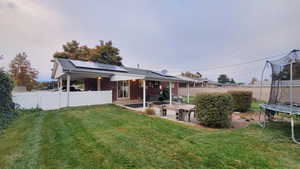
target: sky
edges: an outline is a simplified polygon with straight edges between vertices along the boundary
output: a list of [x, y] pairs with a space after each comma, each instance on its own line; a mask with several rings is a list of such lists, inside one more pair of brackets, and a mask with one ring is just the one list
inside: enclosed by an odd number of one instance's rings
[[166, 69], [172, 74], [178, 74], [184, 71], [200, 72], [203, 76], [215, 81], [219, 74], [226, 74], [239, 82], [249, 82], [253, 76], [259, 79], [265, 60], [237, 66], [226, 66], [246, 62], [266, 57], [275, 58], [294, 49], [300, 49], [300, 21], [299, 0], [254, 0], [248, 1], [228, 0], [224, 1], [214, 0], [191, 0], [187, 1], [181, 0], [97, 0], [90, 0], [86, 1], [76, 0], [0, 0], [0, 54], [4, 59], [0, 60], [0, 67], [8, 68], [9, 62], [20, 52], [26, 52], [33, 67], [39, 71], [38, 80], [45, 81], [50, 79], [52, 65], [51, 61], [53, 54], [57, 51], [62, 51], [62, 45], [71, 40], [77, 40], [80, 44], [92, 47], [99, 44], [99, 40], [112, 40], [114, 46], [118, 47], [123, 58], [123, 65], [135, 67], [139, 64], [141, 68], [152, 69], [158, 71]]

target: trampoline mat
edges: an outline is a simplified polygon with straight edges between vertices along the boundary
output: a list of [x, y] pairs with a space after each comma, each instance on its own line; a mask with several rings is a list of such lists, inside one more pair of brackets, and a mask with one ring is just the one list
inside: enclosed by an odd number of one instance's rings
[[277, 112], [288, 113], [292, 112], [294, 114], [300, 115], [300, 107], [294, 106], [291, 107], [290, 105], [276, 104], [261, 104], [260, 107], [264, 109], [269, 110], [275, 111]]

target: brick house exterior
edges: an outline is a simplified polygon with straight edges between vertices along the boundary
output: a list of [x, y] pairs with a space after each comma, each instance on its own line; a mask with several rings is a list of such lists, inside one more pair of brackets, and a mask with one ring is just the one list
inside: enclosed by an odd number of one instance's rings
[[178, 89], [179, 83], [185, 83], [190, 81], [178, 77], [149, 70], [129, 67], [104, 64], [96, 62], [57, 58], [51, 62], [54, 62], [51, 77], [57, 80], [61, 89], [64, 83], [67, 90], [67, 98], [70, 98], [70, 91], [72, 84], [71, 84], [73, 80], [79, 80], [84, 82], [84, 91], [95, 91], [110, 90], [111, 92], [113, 102], [117, 101], [136, 100], [143, 103], [143, 108], [146, 108], [146, 101], [157, 101], [161, 92], [167, 88], [172, 92], [172, 97], [168, 98], [171, 105], [173, 96], [178, 96]]
[[[169, 84], [168, 82], [152, 81], [147, 81], [146, 84], [146, 91], [148, 98], [151, 96], [158, 96], [161, 92], [163, 90], [167, 88], [168, 88]], [[140, 80], [129, 80], [129, 85], [130, 89], [129, 90], [130, 94], [128, 99], [133, 100], [141, 100], [143, 97], [143, 88]], [[118, 100], [117, 91], [117, 82], [113, 82], [108, 78], [101, 78], [100, 83], [101, 81], [100, 90], [112, 90], [112, 95], [113, 101], [117, 101]], [[84, 84], [84, 90], [87, 91], [97, 91], [97, 79], [93, 78], [86, 78], [83, 80]], [[173, 83], [172, 94], [174, 96], [178, 96], [178, 83]]]

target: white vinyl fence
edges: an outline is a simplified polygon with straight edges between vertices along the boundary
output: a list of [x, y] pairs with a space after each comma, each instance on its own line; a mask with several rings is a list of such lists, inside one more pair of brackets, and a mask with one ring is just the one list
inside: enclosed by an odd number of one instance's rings
[[[18, 104], [19, 104], [21, 108], [27, 109], [36, 108], [40, 108], [44, 110], [58, 109], [63, 107], [67, 107], [67, 92], [59, 92], [41, 91], [39, 92], [31, 92], [17, 93], [13, 93], [13, 101]], [[83, 92], [70, 92], [70, 106], [79, 106], [92, 105], [107, 104], [112, 103], [112, 91], [87, 91]]]

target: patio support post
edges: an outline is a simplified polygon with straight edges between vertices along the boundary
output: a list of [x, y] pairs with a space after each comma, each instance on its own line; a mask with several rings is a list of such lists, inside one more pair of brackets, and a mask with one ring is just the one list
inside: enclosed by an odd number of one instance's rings
[[146, 107], [146, 80], [143, 80], [143, 109], [147, 108]]
[[169, 82], [169, 103], [171, 106], [172, 102], [172, 82]]
[[59, 92], [60, 88], [60, 79], [58, 79], [57, 82], [57, 89]]
[[69, 107], [70, 103], [70, 81], [71, 77], [70, 74], [67, 74], [67, 107]]
[[101, 89], [101, 83], [100, 82], [101, 78], [99, 77], [97, 77], [97, 91], [100, 91]]
[[[187, 84], [187, 103], [191, 102], [190, 101], [190, 86], [188, 82]], [[195, 83], [194, 82], [194, 84], [195, 84]]]
[[59, 96], [59, 108], [61, 108], [61, 99], [63, 84], [63, 80], [61, 76], [58, 80], [58, 84], [59, 84], [58, 88]]
[[59, 79], [59, 91], [62, 91], [63, 85], [63, 80], [61, 76]]

